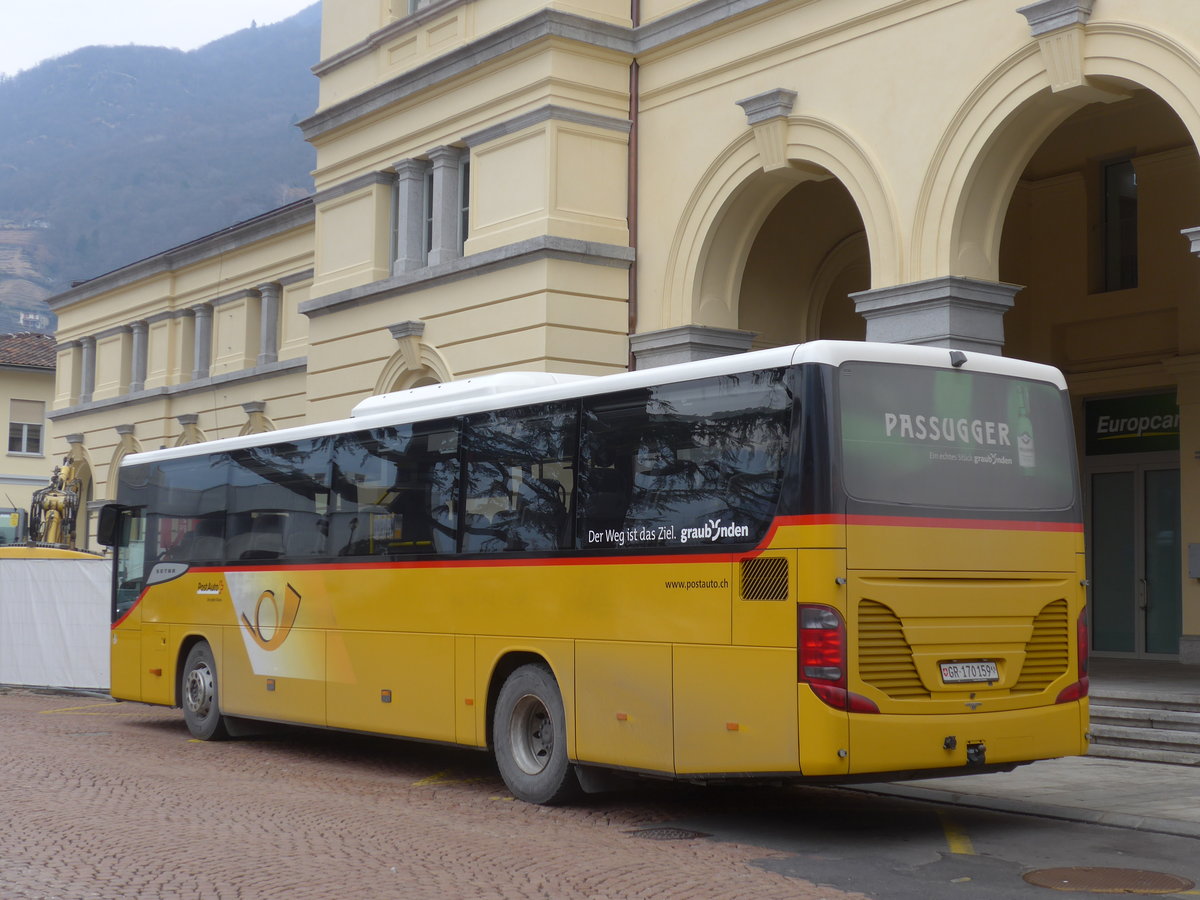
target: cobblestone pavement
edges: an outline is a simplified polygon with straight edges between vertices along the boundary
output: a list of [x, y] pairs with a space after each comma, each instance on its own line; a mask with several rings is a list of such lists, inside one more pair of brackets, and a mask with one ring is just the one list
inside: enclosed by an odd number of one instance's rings
[[309, 731], [261, 739], [207, 743], [190, 740], [178, 711], [89, 697], [0, 687], [0, 900], [111, 898], [362, 898], [735, 898], [858, 898], [765, 870], [753, 862], [784, 856], [764, 849], [702, 839], [657, 841], [637, 837], [637, 831], [724, 803], [746, 802], [732, 794], [656, 786], [639, 792], [591, 798], [575, 808], [537, 808], [512, 799], [483, 753]]

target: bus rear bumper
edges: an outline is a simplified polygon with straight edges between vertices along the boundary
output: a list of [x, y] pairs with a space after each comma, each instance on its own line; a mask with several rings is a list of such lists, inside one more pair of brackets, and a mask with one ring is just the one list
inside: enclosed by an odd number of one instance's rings
[[849, 774], [882, 773], [918, 770], [978, 768], [1083, 754], [1087, 752], [1086, 732], [1088, 719], [1087, 699], [1079, 701], [1020, 710], [964, 715], [871, 715], [853, 714], [849, 716]]

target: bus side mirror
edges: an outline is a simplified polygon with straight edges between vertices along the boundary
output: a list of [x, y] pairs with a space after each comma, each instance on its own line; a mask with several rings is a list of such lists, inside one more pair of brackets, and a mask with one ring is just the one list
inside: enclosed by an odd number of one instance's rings
[[121, 542], [122, 518], [128, 508], [117, 504], [106, 504], [100, 509], [96, 537], [98, 543], [107, 547], [117, 546]]

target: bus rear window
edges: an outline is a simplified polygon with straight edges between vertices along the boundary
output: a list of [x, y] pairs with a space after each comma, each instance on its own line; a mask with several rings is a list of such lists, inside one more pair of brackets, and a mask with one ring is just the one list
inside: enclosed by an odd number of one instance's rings
[[837, 375], [844, 487], [851, 498], [869, 502], [939, 508], [1014, 510], [1062, 510], [1074, 504], [1072, 424], [1065, 396], [1053, 384], [967, 371], [867, 362], [843, 363]]

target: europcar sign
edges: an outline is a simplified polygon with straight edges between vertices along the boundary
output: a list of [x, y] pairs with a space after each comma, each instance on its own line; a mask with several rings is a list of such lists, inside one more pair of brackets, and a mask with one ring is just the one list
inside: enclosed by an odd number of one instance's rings
[[1161, 451], [1178, 451], [1180, 415], [1175, 392], [1085, 401], [1086, 452], [1088, 456]]

